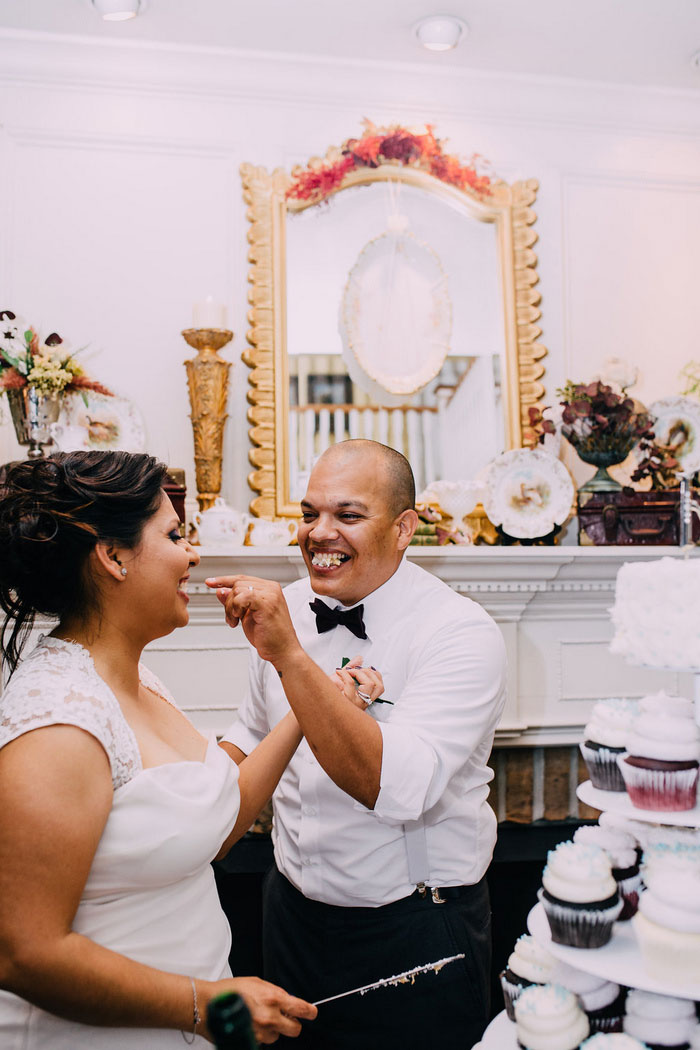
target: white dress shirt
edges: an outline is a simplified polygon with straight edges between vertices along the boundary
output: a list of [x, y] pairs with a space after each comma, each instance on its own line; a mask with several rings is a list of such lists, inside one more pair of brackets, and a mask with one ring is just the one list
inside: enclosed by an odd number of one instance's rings
[[[429, 867], [427, 885], [444, 886], [477, 883], [489, 865], [496, 836], [496, 820], [486, 800], [492, 773], [486, 764], [505, 699], [505, 646], [498, 626], [477, 603], [453, 591], [438, 578], [404, 559], [392, 577], [362, 601], [367, 640], [360, 640], [342, 625], [320, 635], [309, 602], [316, 597], [307, 578], [285, 588], [285, 595], [299, 640], [306, 653], [328, 674], [341, 665], [342, 658], [361, 654], [364, 666], [374, 665], [383, 675], [384, 695], [394, 705], [373, 703], [366, 712], [378, 722], [383, 739], [380, 791], [372, 811], [333, 784], [303, 740], [275, 790], [273, 838], [277, 868], [308, 898], [339, 906], [379, 906], [410, 895], [416, 887], [410, 877], [403, 823], [419, 820], [424, 823]], [[276, 670], [251, 651], [249, 691], [225, 739], [248, 754], [290, 709]], [[331, 608], [339, 603], [322, 597]], [[320, 699], [318, 717], [325, 717]]]

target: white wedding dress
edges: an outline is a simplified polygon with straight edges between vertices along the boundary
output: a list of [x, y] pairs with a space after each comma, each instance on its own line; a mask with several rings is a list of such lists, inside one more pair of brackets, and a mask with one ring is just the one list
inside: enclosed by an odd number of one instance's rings
[[[229, 976], [230, 930], [221, 908], [210, 864], [234, 824], [239, 809], [238, 768], [212, 738], [203, 761], [184, 761], [143, 769], [137, 743], [115, 696], [97, 673], [89, 653], [79, 645], [46, 636], [20, 665], [0, 701], [0, 746], [34, 728], [60, 723], [80, 726], [100, 740], [110, 759], [114, 788], [113, 805], [95, 855], [72, 928], [104, 946], [153, 968], [212, 981]], [[0, 1048], [6, 1050], [174, 1050], [185, 1046], [180, 1030], [95, 1027], [61, 1019], [9, 993], [0, 991]], [[172, 703], [163, 685], [144, 667], [140, 669], [142, 684]], [[194, 1046], [211, 1046], [198, 1036]]]

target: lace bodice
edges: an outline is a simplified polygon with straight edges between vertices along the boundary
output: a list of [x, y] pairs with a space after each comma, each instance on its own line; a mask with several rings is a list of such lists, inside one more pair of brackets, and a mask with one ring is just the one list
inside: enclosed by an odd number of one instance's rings
[[[101, 742], [109, 758], [114, 790], [118, 789], [142, 770], [142, 764], [136, 739], [114, 694], [97, 672], [90, 653], [80, 644], [47, 636], [40, 638], [36, 647], [20, 664], [0, 698], [0, 748], [29, 730], [57, 724], [74, 725], [88, 732]], [[139, 665], [139, 674], [142, 685], [172, 704], [172, 698], [159, 680], [143, 665]]]

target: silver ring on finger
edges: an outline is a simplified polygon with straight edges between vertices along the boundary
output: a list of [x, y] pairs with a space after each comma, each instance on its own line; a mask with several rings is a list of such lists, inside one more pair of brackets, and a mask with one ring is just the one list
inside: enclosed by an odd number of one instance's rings
[[371, 703], [372, 699], [370, 695], [363, 692], [358, 689], [355, 694], [366, 703]]

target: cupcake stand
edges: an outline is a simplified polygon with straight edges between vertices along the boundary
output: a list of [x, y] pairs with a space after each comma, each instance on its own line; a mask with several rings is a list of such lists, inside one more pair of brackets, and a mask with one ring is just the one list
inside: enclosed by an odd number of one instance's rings
[[[551, 938], [549, 925], [543, 906], [538, 903], [528, 915], [527, 924], [529, 933], [556, 958], [580, 970], [624, 986], [700, 1002], [700, 983], [680, 985], [678, 981], [665, 981], [647, 973], [643, 965], [640, 949], [630, 921], [614, 923], [611, 941], [598, 949], [581, 949], [555, 944]], [[608, 811], [639, 821], [668, 826], [700, 827], [700, 801], [694, 809], [676, 812], [644, 810], [633, 806], [627, 792], [604, 791], [594, 788], [589, 780], [577, 787], [577, 795], [582, 802], [601, 811]], [[475, 1050], [517, 1050], [516, 1027], [504, 1010], [491, 1022]], [[672, 670], [693, 672], [695, 721], [700, 725], [700, 666], [671, 667], [660, 658], [659, 663], [645, 664], [641, 666], [666, 667]], [[682, 544], [688, 541], [691, 506], [688, 487], [686, 482], [682, 530]], [[638, 663], [629, 654], [625, 653], [629, 662]], [[695, 625], [688, 624], [688, 629], [694, 633]], [[700, 517], [700, 509], [693, 509]], [[697, 651], [692, 646], [688, 653]]]
[[[680, 985], [676, 980], [665, 982], [649, 975], [644, 969], [640, 951], [630, 921], [614, 923], [611, 941], [603, 947], [595, 949], [580, 949], [556, 944], [551, 939], [549, 925], [542, 905], [538, 903], [530, 912], [527, 920], [528, 932], [556, 958], [578, 969], [625, 986], [677, 997], [700, 1001], [700, 983]], [[577, 795], [583, 803], [602, 811], [606, 810], [648, 823], [689, 827], [700, 827], [700, 804], [691, 810], [677, 812], [642, 810], [633, 806], [626, 792], [601, 791], [593, 787], [589, 780], [577, 787]], [[475, 1050], [517, 1050], [516, 1029], [504, 1010], [491, 1022]]]

